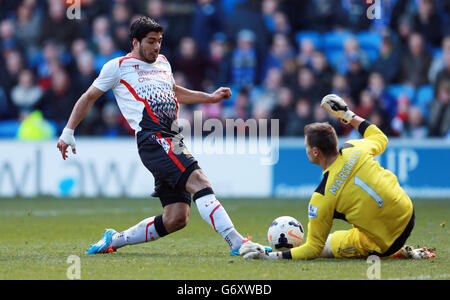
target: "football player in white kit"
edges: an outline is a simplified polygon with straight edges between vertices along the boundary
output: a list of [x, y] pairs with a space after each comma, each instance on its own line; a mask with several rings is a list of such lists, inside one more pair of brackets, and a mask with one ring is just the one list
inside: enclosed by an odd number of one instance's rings
[[98, 77], [76, 103], [67, 124], [60, 137], [57, 146], [64, 160], [68, 157], [68, 146], [72, 148], [72, 153], [76, 154], [74, 130], [86, 115], [96, 100], [105, 92], [112, 89], [121, 112], [135, 132], [139, 154], [143, 163], [152, 173], [155, 179], [155, 191], [152, 195], [160, 198], [163, 208], [163, 214], [147, 218], [128, 229], [118, 233], [113, 229], [107, 229], [99, 241], [87, 250], [87, 254], [114, 252], [123, 246], [153, 241], [185, 227], [188, 221], [192, 196], [203, 219], [226, 240], [230, 247], [232, 256], [239, 255], [239, 247], [247, 241], [236, 229], [224, 208], [215, 196], [210, 183], [194, 158], [187, 150], [181, 140], [174, 138], [179, 132], [176, 126], [172, 126], [176, 120], [179, 104], [204, 103], [216, 103], [231, 96], [231, 89], [222, 87], [210, 94], [187, 89], [177, 85], [174, 80], [170, 64], [164, 56], [159, 54], [163, 36], [163, 28], [149, 17], [141, 17], [131, 24], [130, 33], [132, 50], [128, 55], [110, 60], [103, 67]]

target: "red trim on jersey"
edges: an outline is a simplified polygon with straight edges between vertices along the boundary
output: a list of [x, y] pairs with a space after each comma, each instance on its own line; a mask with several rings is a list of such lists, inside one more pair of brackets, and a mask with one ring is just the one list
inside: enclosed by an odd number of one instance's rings
[[[145, 242], [148, 242], [148, 236], [147, 238], [148, 234], [148, 227], [152, 225], [153, 223], [154, 225], [154, 221], [152, 221], [146, 225], [146, 237]], [[153, 241], [153, 238], [152, 239]]]
[[148, 113], [152, 120], [157, 123], [160, 124], [159, 120], [157, 118], [154, 114], [147, 100], [142, 98], [137, 95], [136, 91], [132, 88], [130, 84], [125, 81], [126, 80], [121, 79], [120, 82], [120, 83], [124, 84], [134, 97], [137, 101], [143, 102]]
[[210, 220], [211, 218], [212, 225], [215, 231], [217, 231], [215, 225], [215, 223], [213, 217], [214, 212], [220, 207], [221, 207], [221, 204], [219, 204], [219, 205], [215, 207], [212, 211], [210, 215]]
[[[169, 156], [172, 160], [183, 173], [185, 170], [185, 168], [178, 159], [173, 153], [174, 146], [170, 139], [168, 138], [163, 138], [169, 143], [170, 147], [170, 150], [169, 148], [168, 154]], [[158, 138], [163, 139], [161, 133], [157, 132], [156, 134]]]
[[168, 62], [167, 58], [163, 55], [161, 54], [158, 55], [165, 60], [167, 62]]
[[120, 67], [123, 61], [127, 59], [133, 59], [131, 58], [135, 59], [145, 62], [147, 62], [143, 60], [133, 56], [131, 56], [131, 53], [128, 53], [126, 56], [122, 57], [119, 61], [119, 67]]

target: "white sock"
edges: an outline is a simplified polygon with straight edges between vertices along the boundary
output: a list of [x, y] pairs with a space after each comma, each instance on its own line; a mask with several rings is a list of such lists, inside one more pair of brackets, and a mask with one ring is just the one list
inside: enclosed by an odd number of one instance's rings
[[154, 221], [155, 217], [154, 216], [143, 220], [134, 226], [120, 233], [116, 233], [112, 238], [112, 247], [117, 248], [115, 249], [122, 247], [126, 245], [130, 245], [142, 243], [155, 240], [159, 238], [157, 231], [156, 232]]
[[331, 250], [331, 242], [332, 234], [329, 234], [324, 247], [320, 256], [320, 257], [325, 258], [333, 258], [334, 256]]
[[241, 245], [244, 239], [236, 230], [232, 222], [227, 213], [221, 204], [216, 198], [214, 194], [210, 194], [200, 197], [195, 201], [199, 212], [203, 219], [211, 225], [215, 231], [219, 233], [225, 240], [229, 244], [231, 248], [235, 249]]

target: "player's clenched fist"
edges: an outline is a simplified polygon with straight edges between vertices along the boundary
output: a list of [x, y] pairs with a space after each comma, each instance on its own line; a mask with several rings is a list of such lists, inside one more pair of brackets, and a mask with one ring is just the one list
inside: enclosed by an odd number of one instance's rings
[[230, 98], [232, 94], [230, 88], [221, 87], [211, 94], [212, 98], [212, 101], [210, 102], [215, 103], [220, 101], [223, 99], [228, 99]]
[[345, 123], [350, 123], [351, 121], [355, 116], [353, 112], [349, 110], [347, 105], [343, 99], [337, 95], [333, 94], [328, 94], [323, 98], [321, 102], [321, 106], [334, 116], [340, 119]]

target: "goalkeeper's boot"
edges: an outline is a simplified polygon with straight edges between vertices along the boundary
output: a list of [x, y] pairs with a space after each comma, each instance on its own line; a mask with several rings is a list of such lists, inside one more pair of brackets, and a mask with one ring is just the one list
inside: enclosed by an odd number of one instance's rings
[[432, 249], [425, 247], [415, 249], [410, 246], [406, 245], [402, 247], [400, 251], [393, 255], [394, 258], [418, 259], [431, 259], [435, 257], [434, 249]]
[[[239, 251], [242, 245], [243, 244], [251, 240], [251, 236], [248, 236], [247, 239], [243, 240], [242, 244], [238, 247], [234, 249], [232, 248], [230, 248], [230, 256], [240, 256]], [[268, 247], [269, 246], [264, 246], [266, 251], [268, 252], [272, 252], [272, 248]]]
[[86, 254], [91, 254], [108, 253], [115, 252], [116, 250], [112, 245], [112, 236], [117, 233], [114, 229], [106, 229], [100, 240], [95, 244], [91, 245], [91, 247], [87, 250]]

